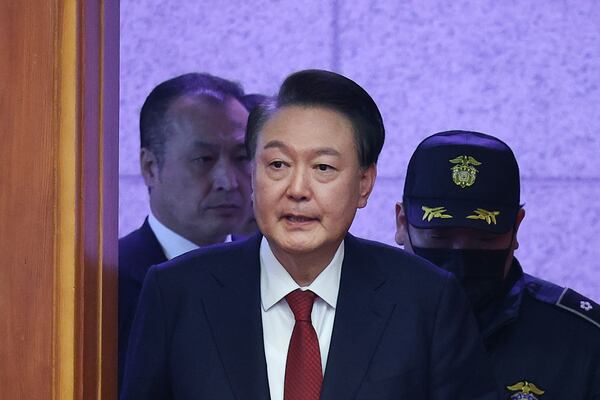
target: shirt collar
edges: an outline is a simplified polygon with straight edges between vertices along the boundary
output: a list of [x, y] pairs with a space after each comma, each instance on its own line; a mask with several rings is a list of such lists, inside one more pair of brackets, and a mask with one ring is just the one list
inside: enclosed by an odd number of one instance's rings
[[342, 241], [330, 263], [326, 267], [308, 287], [300, 287], [293, 279], [277, 259], [274, 255], [265, 237], [261, 239], [260, 252], [261, 303], [264, 311], [268, 311], [273, 306], [280, 301], [289, 293], [299, 288], [305, 290], [309, 289], [330, 306], [335, 309], [336, 307], [341, 275], [341, 269], [344, 256], [344, 242]]
[[148, 219], [149, 224], [164, 252], [167, 259], [169, 260], [182, 254], [199, 248], [199, 246], [168, 228], [163, 224], [150, 212]]

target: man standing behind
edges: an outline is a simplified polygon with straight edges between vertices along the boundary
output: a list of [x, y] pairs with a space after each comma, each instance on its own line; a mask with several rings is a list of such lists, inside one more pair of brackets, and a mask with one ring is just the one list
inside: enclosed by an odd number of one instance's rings
[[575, 292], [525, 274], [513, 254], [518, 245], [517, 232], [525, 214], [520, 204], [519, 168], [511, 149], [499, 139], [482, 133], [463, 131], [449, 131], [435, 134], [425, 139], [416, 149], [409, 163], [404, 190], [404, 202], [397, 204], [397, 228], [396, 241], [410, 251], [455, 274], [462, 283], [473, 307], [487, 348], [491, 355], [500, 389], [509, 399], [574, 400], [600, 400], [600, 306]]
[[201, 246], [225, 242], [229, 234], [240, 228], [250, 211], [250, 172], [248, 158], [244, 144], [244, 135], [248, 113], [241, 101], [244, 92], [237, 84], [208, 74], [191, 73], [165, 81], [153, 89], [143, 105], [140, 116], [140, 134], [141, 140], [140, 161], [141, 171], [149, 193], [151, 213], [140, 228], [119, 240], [119, 377], [121, 381], [130, 328], [144, 278], [151, 265], [158, 264]]
[[395, 248], [353, 237], [347, 233], [358, 208], [365, 207], [375, 181], [377, 159], [385, 140], [381, 114], [370, 96], [356, 82], [328, 71], [311, 70], [294, 73], [285, 80], [276, 98], [250, 113], [245, 143], [252, 160], [252, 179], [255, 217], [262, 234], [241, 242], [193, 251], [178, 259], [151, 268], [144, 283], [127, 358], [122, 400], [145, 399], [293, 400], [400, 399], [495, 399], [493, 379], [466, 299], [454, 277], [424, 261]]

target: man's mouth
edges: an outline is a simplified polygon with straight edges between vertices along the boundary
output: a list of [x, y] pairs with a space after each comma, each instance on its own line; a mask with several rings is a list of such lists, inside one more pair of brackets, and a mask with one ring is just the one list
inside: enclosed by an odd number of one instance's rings
[[207, 207], [207, 210], [211, 212], [216, 213], [216, 215], [227, 216], [236, 216], [239, 214], [241, 207], [235, 204], [231, 203], [224, 203], [222, 204], [218, 204]]
[[225, 204], [221, 204], [213, 205], [208, 207], [209, 209], [228, 210], [232, 210], [240, 208], [238, 205], [231, 203], [223, 203]]
[[284, 214], [282, 218], [287, 221], [293, 223], [297, 224], [306, 223], [317, 221], [318, 221], [318, 218], [310, 216], [294, 214]]

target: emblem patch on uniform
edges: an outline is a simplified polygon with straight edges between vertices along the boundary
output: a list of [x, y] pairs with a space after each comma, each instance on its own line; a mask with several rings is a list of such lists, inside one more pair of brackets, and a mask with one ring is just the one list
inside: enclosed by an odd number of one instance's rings
[[514, 392], [509, 399], [512, 400], [539, 400], [541, 396], [546, 392], [540, 389], [533, 383], [526, 381], [521, 381], [513, 385], [505, 387], [510, 391]]
[[425, 206], [420, 207], [424, 212], [422, 219], [423, 220], [431, 221], [434, 218], [443, 218], [441, 219], [453, 218], [453, 216], [448, 214], [443, 214], [447, 211], [445, 207], [433, 207], [433, 208]]
[[589, 311], [593, 309], [593, 307], [589, 301], [580, 301], [580, 308], [586, 311]]
[[472, 212], [475, 214], [465, 217], [468, 219], [479, 219], [485, 221], [489, 225], [493, 223], [495, 226], [497, 222], [496, 217], [501, 213], [498, 211], [490, 211], [480, 208], [478, 208]]
[[474, 167], [483, 164], [471, 156], [462, 155], [448, 161], [455, 165], [451, 168], [452, 174], [452, 178], [455, 184], [463, 188], [472, 186], [475, 182], [478, 170]]

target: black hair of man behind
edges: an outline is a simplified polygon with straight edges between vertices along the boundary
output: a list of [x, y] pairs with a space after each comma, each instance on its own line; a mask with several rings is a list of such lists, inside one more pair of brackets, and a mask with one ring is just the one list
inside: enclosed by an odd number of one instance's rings
[[269, 98], [268, 96], [262, 94], [254, 93], [252, 94], [247, 94], [243, 97], [242, 102], [246, 109], [250, 112], [260, 105], [263, 102]]
[[168, 80], [161, 83], [153, 89], [146, 99], [142, 107], [140, 115], [140, 142], [141, 148], [148, 148], [157, 158], [159, 166], [162, 166], [167, 138], [165, 128], [168, 122], [167, 117], [167, 112], [172, 102], [184, 96], [209, 98], [222, 103], [228, 98], [234, 98], [242, 103], [244, 95], [242, 87], [237, 83], [206, 73], [188, 73]]
[[376, 104], [369, 94], [359, 85], [350, 79], [333, 72], [322, 70], [304, 70], [292, 74], [286, 78], [275, 98], [264, 102], [250, 113], [245, 138], [246, 147], [251, 159], [255, 156], [258, 134], [266, 122], [280, 109], [289, 106], [312, 107], [324, 107], [340, 113], [349, 119], [353, 126], [359, 161], [362, 168], [366, 168], [376, 163], [384, 143], [385, 131], [381, 114]]

